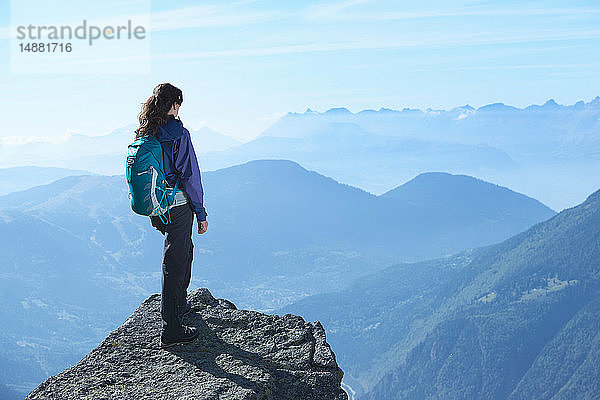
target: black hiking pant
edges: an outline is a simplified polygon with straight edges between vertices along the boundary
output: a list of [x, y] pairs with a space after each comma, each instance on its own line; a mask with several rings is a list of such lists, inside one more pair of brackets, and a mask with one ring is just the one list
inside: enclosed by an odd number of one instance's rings
[[192, 231], [194, 216], [190, 203], [176, 206], [170, 209], [171, 223], [164, 225], [158, 216], [150, 217], [153, 226], [165, 236], [163, 253], [161, 287], [162, 336], [171, 338], [178, 335], [182, 328], [182, 319], [181, 314], [187, 302], [187, 289], [190, 283], [193, 254]]

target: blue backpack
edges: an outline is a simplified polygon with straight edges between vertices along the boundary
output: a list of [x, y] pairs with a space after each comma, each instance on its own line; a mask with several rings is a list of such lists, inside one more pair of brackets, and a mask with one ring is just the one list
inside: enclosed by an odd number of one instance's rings
[[138, 214], [146, 216], [158, 216], [163, 223], [167, 224], [171, 222], [169, 207], [173, 202], [173, 198], [179, 182], [179, 175], [172, 190], [167, 188], [167, 183], [163, 165], [162, 148], [160, 142], [156, 137], [149, 135], [136, 140], [128, 146], [126, 165], [126, 178], [129, 188], [129, 196], [132, 210]]

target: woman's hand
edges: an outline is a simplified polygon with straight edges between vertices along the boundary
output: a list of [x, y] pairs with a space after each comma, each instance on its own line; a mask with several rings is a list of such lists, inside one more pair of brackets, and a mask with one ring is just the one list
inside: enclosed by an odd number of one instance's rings
[[198, 233], [201, 234], [205, 233], [207, 231], [208, 227], [208, 223], [206, 220], [198, 223]]

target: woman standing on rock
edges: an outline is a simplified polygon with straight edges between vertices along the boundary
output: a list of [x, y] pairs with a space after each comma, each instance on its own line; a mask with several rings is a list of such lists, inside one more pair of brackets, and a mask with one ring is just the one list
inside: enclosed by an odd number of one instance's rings
[[180, 179], [173, 203], [170, 207], [171, 223], [164, 224], [158, 216], [150, 216], [151, 224], [165, 236], [162, 265], [161, 294], [161, 310], [162, 320], [161, 347], [168, 347], [175, 344], [191, 342], [198, 337], [197, 328], [183, 325], [183, 318], [190, 310], [190, 305], [187, 301], [187, 289], [190, 283], [193, 254], [192, 232], [194, 215], [197, 221], [199, 234], [205, 233], [208, 227], [207, 216], [203, 203], [203, 190], [200, 170], [189, 132], [178, 117], [178, 113], [183, 101], [182, 91], [168, 82], [156, 86], [151, 97], [143, 104], [139, 117], [139, 127], [136, 131], [136, 139], [148, 135], [153, 135], [161, 142], [164, 170], [168, 187], [173, 188], [178, 177]]

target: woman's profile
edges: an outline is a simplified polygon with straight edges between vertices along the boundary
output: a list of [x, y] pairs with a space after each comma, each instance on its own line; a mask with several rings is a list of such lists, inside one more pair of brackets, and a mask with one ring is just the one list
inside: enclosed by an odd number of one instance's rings
[[178, 343], [186, 343], [195, 340], [198, 336], [197, 329], [183, 324], [183, 318], [190, 310], [190, 305], [187, 299], [187, 289], [190, 283], [193, 254], [192, 232], [194, 216], [197, 221], [199, 234], [205, 233], [208, 227], [207, 216], [203, 202], [203, 190], [200, 170], [189, 132], [179, 118], [179, 110], [183, 102], [183, 94], [180, 89], [167, 82], [156, 86], [151, 97], [143, 104], [139, 117], [139, 128], [135, 131], [136, 139], [148, 135], [153, 135], [161, 142], [164, 170], [168, 187], [173, 188], [179, 176], [178, 188], [174, 196], [173, 204], [169, 208], [171, 222], [166, 224], [157, 216], [150, 216], [151, 224], [165, 236], [162, 263], [161, 294], [161, 314], [162, 318], [161, 347], [168, 347]]

